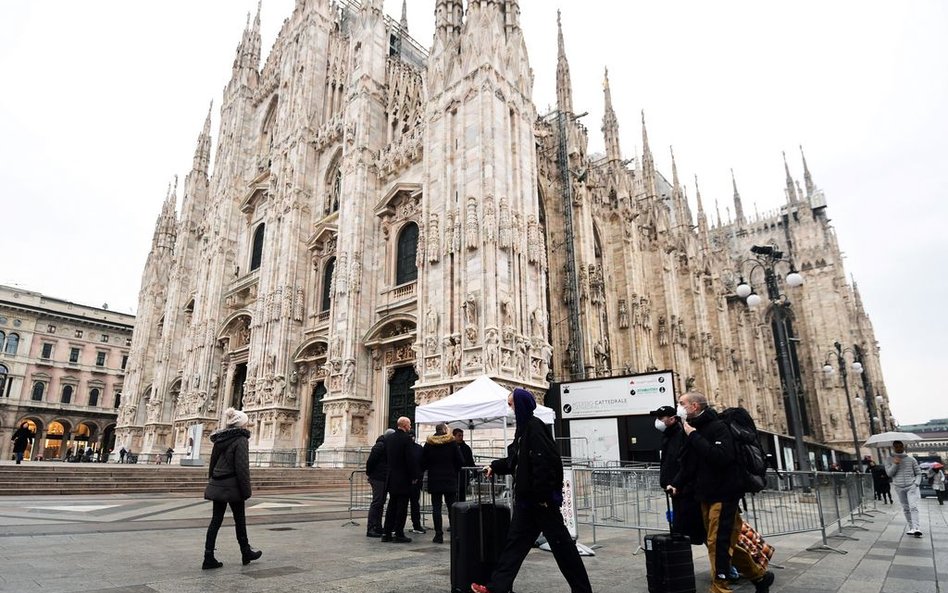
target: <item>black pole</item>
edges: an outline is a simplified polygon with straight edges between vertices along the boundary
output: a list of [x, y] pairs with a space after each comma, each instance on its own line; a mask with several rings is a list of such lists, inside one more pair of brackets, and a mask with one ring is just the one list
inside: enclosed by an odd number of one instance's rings
[[860, 461], [860, 451], [857, 434], [854, 414], [848, 384], [848, 374], [841, 344], [835, 341], [834, 346], [836, 353], [839, 369], [842, 379], [849, 414], [849, 418], [852, 434], [855, 457], [855, 464], [854, 468], [857, 467]]
[[809, 458], [803, 438], [804, 430], [796, 387], [796, 382], [790, 359], [786, 328], [784, 307], [788, 306], [787, 302], [782, 301], [777, 284], [773, 258], [771, 255], [763, 264], [768, 297], [772, 304], [776, 322], [776, 337], [779, 359], [783, 372], [790, 408], [791, 420], [793, 428], [796, 454], [800, 471], [810, 471]]

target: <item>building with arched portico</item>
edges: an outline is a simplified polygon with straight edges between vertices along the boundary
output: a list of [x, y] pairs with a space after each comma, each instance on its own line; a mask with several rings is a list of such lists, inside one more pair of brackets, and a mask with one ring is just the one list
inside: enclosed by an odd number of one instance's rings
[[135, 316], [74, 303], [17, 288], [0, 286], [0, 430], [0, 458], [9, 459], [12, 449], [10, 438], [17, 427], [26, 422], [36, 436], [26, 454], [25, 459], [63, 459], [70, 450], [74, 453], [90, 448], [96, 453], [110, 450], [114, 442], [115, 421], [120, 403]]

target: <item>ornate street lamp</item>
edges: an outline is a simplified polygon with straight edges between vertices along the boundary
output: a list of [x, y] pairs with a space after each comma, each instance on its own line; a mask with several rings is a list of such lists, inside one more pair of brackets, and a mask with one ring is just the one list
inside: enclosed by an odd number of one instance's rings
[[[850, 348], [843, 348], [839, 342], [834, 342], [834, 351], [827, 352], [826, 357], [827, 362], [823, 367], [823, 372], [830, 376], [834, 371], [833, 365], [829, 361], [835, 356], [844, 389], [847, 405], [855, 455], [855, 464], [854, 468], [858, 467], [860, 460], [860, 451], [852, 403], [852, 399], [850, 396], [848, 380], [848, 371], [844, 354], [849, 352], [853, 357], [853, 361], [849, 368], [858, 374], [863, 374], [863, 366], [858, 358], [858, 352]], [[856, 399], [857, 404], [867, 405], [865, 401], [857, 396]]]
[[[789, 338], [786, 323], [790, 302], [786, 295], [780, 293], [775, 267], [778, 263], [787, 262], [790, 270], [785, 280], [788, 286], [797, 287], [803, 284], [803, 278], [790, 262], [783, 259], [783, 253], [773, 245], [759, 246], [755, 245], [751, 248], [754, 258], [740, 262], [741, 271], [746, 269], [748, 281], [758, 269], [763, 270], [765, 283], [774, 318], [773, 325], [780, 366], [788, 399], [797, 460], [801, 471], [810, 471], [809, 457], [804, 441], [804, 429], [798, 396], [796, 374], [790, 359]], [[735, 293], [751, 307], [755, 307], [763, 301], [742, 275]]]

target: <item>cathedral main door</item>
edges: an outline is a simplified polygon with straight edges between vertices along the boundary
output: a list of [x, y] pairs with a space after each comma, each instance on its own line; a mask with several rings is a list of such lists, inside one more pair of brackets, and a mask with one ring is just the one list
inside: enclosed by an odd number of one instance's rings
[[397, 420], [400, 416], [406, 416], [414, 422], [415, 410], [416, 406], [414, 393], [412, 386], [418, 379], [413, 366], [404, 366], [396, 368], [389, 382], [389, 410], [387, 428], [394, 428]]
[[312, 451], [323, 445], [325, 434], [325, 425], [326, 419], [323, 407], [323, 400], [326, 394], [326, 390], [324, 382], [320, 382], [315, 385], [312, 395], [312, 404], [310, 422], [310, 427], [309, 450]]

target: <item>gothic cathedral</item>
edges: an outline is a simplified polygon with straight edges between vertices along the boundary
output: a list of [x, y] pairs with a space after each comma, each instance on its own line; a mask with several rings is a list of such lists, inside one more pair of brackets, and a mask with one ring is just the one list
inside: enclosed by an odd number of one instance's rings
[[790, 358], [809, 442], [853, 453], [847, 398], [836, 377], [821, 372], [835, 341], [853, 346], [866, 372], [854, 384], [865, 403], [853, 413], [860, 440], [891, 423], [876, 341], [855, 286], [848, 283], [825, 201], [804, 163], [804, 188], [786, 170], [786, 203], [774, 214], [747, 216], [735, 183], [733, 220], [711, 222], [698, 191], [694, 215], [672, 158], [671, 181], [656, 170], [643, 119], [639, 157], [624, 160], [606, 72], [604, 83], [604, 154], [587, 153], [587, 131], [573, 112], [568, 62], [560, 26], [556, 111], [539, 115], [532, 101], [533, 78], [514, 0], [436, 0], [436, 31], [429, 51], [408, 36], [405, 14], [400, 23], [382, 14], [382, 1], [298, 0], [261, 69], [260, 13], [244, 30], [223, 97], [212, 175], [210, 113], [200, 134], [178, 213], [176, 183], [165, 198], [143, 277], [115, 444], [143, 453], [183, 448], [191, 424], [215, 428], [225, 407], [246, 410], [253, 425], [252, 449], [262, 453], [319, 449], [333, 451], [367, 446], [400, 415], [413, 416], [414, 407], [442, 398], [484, 373], [506, 386], [522, 386], [542, 397], [550, 382], [673, 369], [678, 390], [699, 389], [717, 406], [742, 405], [754, 414], [759, 427], [775, 435], [791, 435], [785, 375], [778, 370], [771, 301], [752, 308], [734, 294], [741, 279], [763, 292], [763, 274], [740, 277], [752, 245], [775, 245], [806, 279], [802, 287], [779, 286], [789, 301]]

